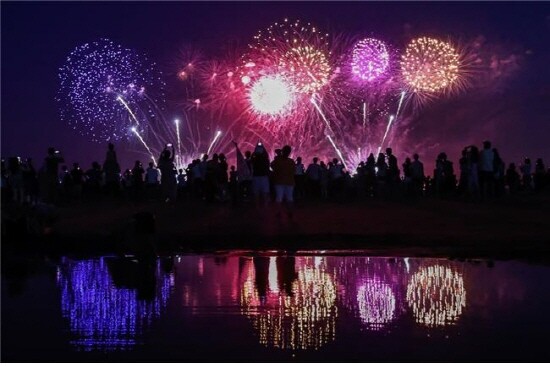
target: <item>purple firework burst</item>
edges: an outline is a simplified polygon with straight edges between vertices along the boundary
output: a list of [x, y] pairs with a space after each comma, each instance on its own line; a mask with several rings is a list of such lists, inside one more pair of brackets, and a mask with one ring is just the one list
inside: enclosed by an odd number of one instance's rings
[[382, 41], [372, 38], [366, 38], [356, 43], [353, 49], [352, 54], [351, 69], [354, 76], [361, 81], [366, 82], [371, 82], [376, 80], [385, 74], [389, 66], [389, 54], [386, 46]]

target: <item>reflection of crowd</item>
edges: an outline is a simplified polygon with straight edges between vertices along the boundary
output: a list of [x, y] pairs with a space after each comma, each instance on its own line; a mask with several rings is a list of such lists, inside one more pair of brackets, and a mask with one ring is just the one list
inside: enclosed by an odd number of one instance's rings
[[174, 148], [168, 143], [156, 161], [150, 161], [145, 168], [141, 161], [136, 161], [133, 167], [122, 171], [113, 144], [109, 145], [103, 165], [94, 161], [89, 169], [84, 169], [76, 162], [69, 168], [60, 152], [50, 148], [46, 157], [38, 168], [31, 159], [10, 158], [2, 161], [2, 200], [34, 205], [39, 202], [53, 203], [95, 200], [105, 197], [122, 197], [129, 200], [162, 200], [168, 202], [179, 200], [200, 200], [208, 202], [232, 202], [236, 204], [252, 201], [262, 205], [272, 200], [278, 203], [295, 201], [338, 200], [360, 197], [392, 198], [429, 196], [481, 200], [522, 193], [540, 192], [550, 187], [550, 174], [540, 157], [533, 164], [527, 157], [519, 167], [512, 163], [507, 166], [498, 152], [487, 140], [481, 149], [475, 146], [467, 146], [458, 162], [458, 173], [445, 152], [438, 154], [432, 176], [427, 176], [418, 154], [406, 158], [400, 169], [397, 158], [390, 147], [376, 157], [371, 153], [365, 161], [361, 161], [354, 172], [348, 170], [337, 157], [326, 163], [315, 156], [309, 164], [304, 164], [301, 157], [292, 158], [290, 145], [276, 150], [273, 160], [260, 142], [253, 150], [242, 154], [235, 143], [238, 164], [230, 166], [224, 154], [203, 155], [201, 159], [195, 159], [185, 168], [176, 169]]

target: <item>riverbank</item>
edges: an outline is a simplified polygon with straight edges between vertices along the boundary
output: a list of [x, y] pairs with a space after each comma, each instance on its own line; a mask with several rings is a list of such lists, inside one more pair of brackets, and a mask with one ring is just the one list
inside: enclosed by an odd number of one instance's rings
[[[63, 253], [99, 254], [131, 251], [135, 243], [145, 241], [154, 245], [159, 253], [220, 251], [227, 250], [315, 250], [360, 251], [374, 255], [515, 258], [550, 258], [550, 195], [510, 197], [487, 203], [470, 203], [426, 198], [413, 201], [391, 201], [365, 200], [341, 203], [333, 202], [308, 202], [296, 205], [292, 218], [278, 215], [273, 205], [258, 210], [251, 205], [233, 207], [229, 204], [207, 204], [203, 202], [179, 202], [175, 203], [106, 201], [69, 204], [55, 209], [55, 220], [46, 236], [24, 240], [32, 247]], [[144, 223], [136, 224], [134, 215], [138, 213], [150, 213], [155, 218], [154, 233], [148, 235]]]

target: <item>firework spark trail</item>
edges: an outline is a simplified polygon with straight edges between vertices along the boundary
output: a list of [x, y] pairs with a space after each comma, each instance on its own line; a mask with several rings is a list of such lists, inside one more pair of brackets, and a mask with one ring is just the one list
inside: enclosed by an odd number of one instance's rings
[[139, 133], [135, 127], [132, 127], [132, 131], [138, 138], [147, 150], [151, 156], [152, 159], [155, 165], [157, 164], [154, 156], [151, 150], [147, 144]]
[[335, 135], [334, 131], [330, 125], [330, 123], [327, 118], [323, 112], [315, 99], [315, 95], [313, 95], [310, 100], [322, 118], [330, 132], [334, 135]]
[[181, 154], [181, 143], [180, 134], [179, 123], [180, 123], [179, 119], [175, 119], [176, 130], [177, 140], [178, 159], [179, 160], [178, 162], [181, 167]]
[[119, 95], [117, 98], [118, 101], [125, 107], [132, 117], [135, 122], [138, 127], [140, 125], [138, 120], [135, 115], [129, 107], [125, 100]]
[[378, 148], [377, 155], [379, 154], [381, 150], [386, 138], [391, 127], [393, 121], [395, 117], [394, 115], [391, 115], [389, 118], [388, 122], [384, 135], [380, 144]]
[[207, 151], [208, 156], [209, 155], [211, 150], [218, 139], [221, 136], [222, 132], [218, 130], [209, 147]]
[[[403, 101], [406, 94], [407, 93], [403, 90], [401, 93], [400, 98], [394, 120], [393, 119], [393, 124], [396, 124]], [[390, 145], [392, 143], [393, 139], [393, 137], [391, 137], [389, 141]]]
[[363, 127], [365, 127], [366, 123], [366, 118], [367, 106], [366, 102], [363, 102]]
[[402, 104], [406, 93], [405, 93], [404, 89], [401, 93], [400, 99], [399, 101], [397, 110], [395, 115], [395, 119], [397, 120]]
[[331, 136], [327, 134], [326, 137], [330, 142], [343, 163], [345, 169], [346, 168], [347, 170], [347, 166], [344, 158], [340, 150], [336, 145], [334, 141], [331, 137]]
[[388, 134], [393, 123], [395, 123], [399, 114], [404, 98], [406, 94], [403, 90], [400, 95], [400, 99], [398, 105], [397, 110], [395, 115], [391, 115], [388, 121], [388, 123], [383, 137], [379, 146], [377, 154], [379, 154]]

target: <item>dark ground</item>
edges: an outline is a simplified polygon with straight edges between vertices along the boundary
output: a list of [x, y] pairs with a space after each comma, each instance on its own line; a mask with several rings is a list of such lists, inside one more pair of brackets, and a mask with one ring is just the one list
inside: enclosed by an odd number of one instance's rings
[[[78, 204], [68, 204], [57, 209], [57, 217], [50, 234], [40, 237], [29, 237], [14, 244], [15, 249], [25, 247], [67, 254], [96, 254], [134, 251], [136, 244], [154, 243], [158, 253], [236, 250], [316, 250], [361, 251], [375, 255], [512, 258], [525, 258], [547, 260], [550, 256], [550, 195], [508, 197], [485, 203], [473, 203], [427, 198], [411, 201], [357, 200], [343, 203], [333, 202], [308, 202], [296, 205], [292, 219], [277, 217], [272, 205], [263, 209], [256, 209], [250, 204], [236, 208], [228, 204], [208, 204], [196, 201], [167, 204], [160, 202], [131, 203], [113, 200]], [[147, 228], [142, 224], [136, 225], [133, 215], [139, 212], [149, 212], [155, 216], [155, 233], [148, 236], [135, 231], [147, 232]], [[9, 228], [3, 231], [3, 242], [12, 243], [14, 237], [20, 240], [19, 229]]]

